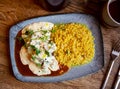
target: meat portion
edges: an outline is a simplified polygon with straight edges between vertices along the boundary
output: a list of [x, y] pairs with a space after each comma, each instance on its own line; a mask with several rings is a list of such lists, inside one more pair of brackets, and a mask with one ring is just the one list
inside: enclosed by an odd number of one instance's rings
[[39, 23], [34, 23], [27, 26], [22, 30], [22, 37], [25, 42], [25, 45], [21, 47], [20, 54], [21, 61], [23, 65], [28, 65], [30, 70], [35, 74], [39, 76], [42, 75], [46, 75], [51, 74], [51, 71], [55, 71], [59, 70], [59, 66], [58, 62], [54, 56], [53, 53], [56, 49], [56, 47], [55, 43], [53, 43], [50, 39], [51, 32], [52, 28], [54, 25], [53, 23], [47, 22], [37, 22]]

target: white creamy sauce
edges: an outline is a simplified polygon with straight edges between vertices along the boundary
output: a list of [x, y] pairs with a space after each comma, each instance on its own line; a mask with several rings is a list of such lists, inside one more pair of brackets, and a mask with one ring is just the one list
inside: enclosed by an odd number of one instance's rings
[[30, 69], [34, 74], [39, 75], [44, 75], [51, 74], [51, 71], [57, 71], [59, 68], [58, 62], [54, 56], [53, 57], [53, 53], [56, 49], [56, 44], [50, 40], [51, 31], [53, 26], [54, 26], [54, 24], [49, 22], [41, 22], [37, 23], [33, 23], [32, 25], [28, 25], [27, 27], [22, 30], [22, 37], [24, 40], [25, 41], [28, 53], [31, 55], [31, 59], [29, 59], [33, 62], [29, 63], [28, 64]]

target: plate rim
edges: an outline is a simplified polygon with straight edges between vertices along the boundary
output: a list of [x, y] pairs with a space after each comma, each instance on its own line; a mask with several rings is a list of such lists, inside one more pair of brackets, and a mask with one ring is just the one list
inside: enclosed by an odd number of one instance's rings
[[[14, 50], [13, 51], [14, 47], [10, 47], [15, 43], [11, 43], [12, 37], [11, 39], [11, 34], [13, 30], [13, 28], [17, 26], [17, 27], [21, 29], [23, 28], [19, 26], [19, 24], [25, 22], [35, 19], [43, 17], [55, 16], [60, 15], [75, 14], [89, 15], [90, 16], [93, 18], [95, 18], [91, 15], [82, 13], [63, 13], [65, 14], [62, 13], [60, 14], [55, 14], [49, 15], [45, 15], [33, 18], [25, 20], [20, 22], [15, 25], [14, 25], [10, 28], [9, 35], [9, 39], [10, 53], [10, 57], [12, 66], [13, 72], [16, 78], [21, 81], [28, 82], [58, 82], [60, 81], [58, 80], [56, 81], [51, 81], [49, 80], [45, 81], [41, 80], [37, 80], [31, 81], [31, 76], [25, 76], [21, 74], [18, 70], [17, 66], [16, 65], [15, 58], [13, 59], [14, 54], [12, 54], [12, 50], [13, 52]], [[100, 33], [102, 44], [101, 45], [103, 49], [103, 53], [104, 51], [103, 40], [102, 33], [100, 27], [100, 25], [98, 25], [99, 27], [98, 28], [100, 29]], [[98, 72], [103, 66], [104, 67], [105, 62], [104, 61], [104, 53], [102, 54], [103, 58], [102, 61], [103, 59], [103, 65], [100, 69], [99, 67]], [[61, 81], [72, 80], [70, 79], [75, 79], [75, 78], [72, 78], [68, 79], [64, 80], [66, 79], [62, 80], [60, 80]], [[36, 77], [32, 77], [34, 78], [38, 78], [36, 79], [40, 78], [38, 79], [42, 78], [38, 76]], [[86, 75], [94, 74], [93, 73], [97, 72], [97, 71], [94, 72]], [[79, 76], [82, 77], [84, 76]], [[14, 42], [13, 40], [12, 42]], [[77, 78], [79, 77], [75, 77]]]

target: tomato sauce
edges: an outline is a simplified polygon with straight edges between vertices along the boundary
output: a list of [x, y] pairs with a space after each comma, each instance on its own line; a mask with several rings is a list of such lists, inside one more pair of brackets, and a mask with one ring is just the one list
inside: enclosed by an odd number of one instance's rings
[[[21, 31], [19, 31], [16, 37], [15, 42], [15, 58], [16, 64], [18, 68], [18, 70], [22, 75], [27, 76], [38, 76], [34, 74], [30, 71], [30, 70], [28, 66], [29, 65], [23, 65], [20, 59], [20, 54], [19, 53], [21, 48], [24, 44], [24, 42], [19, 40], [19, 39], [21, 36]], [[63, 74], [67, 72], [69, 69], [67, 66], [61, 64], [59, 65], [60, 69], [56, 71], [52, 71], [51, 74], [47, 75], [43, 75], [46, 76], [58, 76]]]

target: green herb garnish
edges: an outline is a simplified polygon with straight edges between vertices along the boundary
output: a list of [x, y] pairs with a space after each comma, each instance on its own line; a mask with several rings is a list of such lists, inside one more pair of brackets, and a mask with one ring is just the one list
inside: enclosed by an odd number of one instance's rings
[[45, 34], [49, 31], [46, 30], [42, 30], [43, 34]]
[[30, 45], [30, 47], [34, 50], [37, 55], [41, 52], [40, 50], [33, 45]]
[[52, 29], [51, 32], [54, 33], [57, 31], [54, 29]]
[[35, 51], [37, 55], [40, 53], [40, 50], [36, 48]]
[[22, 41], [24, 39], [20, 36], [16, 37], [19, 41]]
[[45, 50], [45, 54], [48, 56], [50, 56], [49, 52]]
[[34, 56], [32, 56], [32, 60], [35, 61], [36, 57]]
[[25, 42], [21, 36], [17, 36], [16, 39], [17, 39], [23, 44], [25, 44]]
[[30, 37], [33, 33], [34, 34], [33, 30], [27, 30], [25, 33], [25, 35], [30, 35]]
[[48, 39], [48, 36], [43, 36], [45, 37], [40, 37], [40, 40], [45, 41]]
[[34, 45], [30, 45], [31, 48], [35, 50], [36, 48]]
[[37, 63], [35, 64], [39, 67], [43, 66], [41, 64]]
[[70, 54], [70, 51], [68, 50], [65, 51], [66, 54]]

